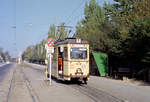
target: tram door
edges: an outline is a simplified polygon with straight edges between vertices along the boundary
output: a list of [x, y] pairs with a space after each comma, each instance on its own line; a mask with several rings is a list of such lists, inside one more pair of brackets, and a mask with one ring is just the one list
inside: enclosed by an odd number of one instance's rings
[[63, 73], [63, 52], [61, 47], [58, 47], [58, 72], [61, 76]]

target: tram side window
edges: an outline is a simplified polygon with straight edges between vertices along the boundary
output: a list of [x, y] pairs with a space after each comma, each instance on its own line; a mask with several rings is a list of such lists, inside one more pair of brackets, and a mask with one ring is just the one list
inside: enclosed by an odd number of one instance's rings
[[58, 49], [54, 48], [53, 59], [54, 60], [56, 61], [57, 59], [57, 54], [56, 56], [57, 52], [57, 50]]
[[68, 48], [66, 47], [64, 47], [64, 60], [67, 60], [68, 58]]

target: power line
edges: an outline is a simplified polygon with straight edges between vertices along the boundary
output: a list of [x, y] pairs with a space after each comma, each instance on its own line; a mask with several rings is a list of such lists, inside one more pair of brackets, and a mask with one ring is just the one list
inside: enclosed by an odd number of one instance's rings
[[66, 24], [69, 22], [67, 21], [71, 21], [69, 20], [73, 17], [73, 13], [74, 15], [76, 11], [81, 8], [85, 1], [86, 0], [82, 0], [80, 4], [79, 3], [79, 7], [78, 5], [77, 8], [73, 10], [73, 11], [70, 16], [68, 16], [65, 22], [67, 22]]
[[[71, 24], [74, 23], [72, 21], [76, 20], [83, 16], [83, 15], [80, 14], [75, 16], [70, 20], [69, 20], [67, 24]], [[73, 23], [71, 23], [71, 22], [72, 22]]]
[[[77, 5], [77, 9], [76, 7], [72, 12], [70, 16], [68, 16], [65, 22], [67, 25], [71, 23], [71, 21], [74, 21], [71, 19], [75, 19], [73, 18], [75, 17], [79, 17], [83, 15], [79, 14], [79, 11], [78, 14], [80, 15], [75, 16], [76, 12], [80, 9], [87, 0], [82, 0], [78, 6]], [[65, 26], [72, 29], [75, 27], [71, 26], [72, 27]], [[72, 31], [73, 30], [69, 30], [69, 32], [68, 37], [69, 35]], [[61, 38], [61, 35], [58, 37]], [[74, 18], [76, 19], [78, 18]]]
[[[78, 5], [77, 8], [73, 10], [73, 11], [70, 16], [68, 16], [66, 21], [64, 22], [70, 23], [71, 22], [71, 18], [74, 17], [73, 15], [75, 14], [75, 11], [76, 13], [78, 9], [80, 9], [86, 0], [81, 0], [80, 5], [79, 3], [79, 7]], [[74, 27], [70, 26], [57, 26], [55, 27], [60, 27], [71, 28], [72, 29]], [[44, 34], [40, 36], [45, 36], [47, 34]], [[77, 17], [79, 16], [75, 16], [76, 17]], [[76, 19], [77, 18], [75, 18], [75, 19]], [[60, 36], [61, 36], [61, 35], [60, 34]], [[41, 37], [40, 38], [41, 40]]]

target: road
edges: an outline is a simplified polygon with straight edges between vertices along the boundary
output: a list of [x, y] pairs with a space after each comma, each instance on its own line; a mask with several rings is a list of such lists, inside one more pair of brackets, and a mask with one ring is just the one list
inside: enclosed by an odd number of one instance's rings
[[6, 72], [10, 70], [12, 64], [1, 64], [0, 67], [0, 81], [2, 81], [4, 79]]
[[14, 71], [15, 65], [12, 63], [8, 64], [0, 64], [0, 102], [6, 102], [6, 101], [8, 94], [10, 86], [11, 79]]
[[85, 85], [77, 83], [71, 83], [69, 84], [62, 81], [59, 81], [54, 79], [53, 78], [52, 83], [51, 87], [46, 79], [45, 81], [45, 77], [44, 73], [45, 67], [40, 65], [26, 63], [22, 64], [17, 64], [13, 64], [5, 65], [1, 67], [0, 65], [0, 102], [149, 102], [150, 98], [149, 96], [150, 90], [150, 86], [139, 86], [131, 83], [120, 81], [104, 78], [93, 76], [91, 76], [89, 81], [87, 85]]

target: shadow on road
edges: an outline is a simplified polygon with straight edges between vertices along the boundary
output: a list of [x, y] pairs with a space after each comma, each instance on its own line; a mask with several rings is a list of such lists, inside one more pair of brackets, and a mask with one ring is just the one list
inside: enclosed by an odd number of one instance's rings
[[76, 80], [74, 79], [70, 81], [62, 80], [57, 79], [54, 77], [52, 77], [52, 80], [56, 82], [56, 83], [68, 85], [85, 85], [82, 81]]

